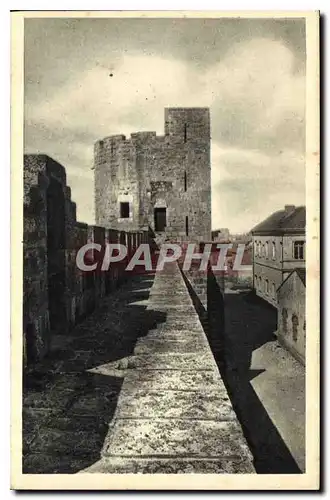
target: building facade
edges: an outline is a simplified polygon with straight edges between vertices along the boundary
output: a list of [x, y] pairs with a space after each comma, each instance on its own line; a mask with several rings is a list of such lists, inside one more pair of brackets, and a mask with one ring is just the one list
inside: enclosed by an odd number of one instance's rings
[[280, 342], [298, 359], [303, 363], [305, 362], [306, 325], [305, 309], [306, 291], [306, 276], [305, 269], [297, 268], [289, 274], [277, 290], [278, 302], [278, 326], [277, 335]]
[[96, 142], [94, 154], [95, 186], [95, 206], [96, 224], [123, 230], [148, 229], [165, 240], [182, 241], [211, 241], [211, 177], [210, 154], [210, 114], [208, 108], [165, 108], [165, 135], [157, 136], [155, 132], [143, 132], [133, 133], [129, 139], [122, 135], [110, 136]]
[[252, 230], [253, 244], [253, 286], [257, 295], [276, 307], [278, 302], [277, 294], [277, 290], [281, 284], [292, 271], [295, 267], [305, 268], [305, 239], [306, 211], [304, 206], [298, 207], [287, 205], [284, 210], [276, 212], [258, 225]]

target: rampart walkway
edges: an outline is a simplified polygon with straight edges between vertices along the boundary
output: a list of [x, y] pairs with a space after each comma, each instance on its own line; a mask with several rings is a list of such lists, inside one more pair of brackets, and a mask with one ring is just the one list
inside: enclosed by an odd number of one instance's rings
[[252, 457], [249, 451], [199, 320], [176, 262], [168, 265], [164, 272], [154, 275], [137, 277], [114, 294], [107, 297], [103, 306], [76, 328], [64, 346], [59, 347], [62, 354], [61, 361], [39, 366], [40, 380], [48, 380], [46, 386], [38, 387], [37, 377], [25, 396], [25, 472], [158, 473], [204, 472], [209, 473], [253, 473]]

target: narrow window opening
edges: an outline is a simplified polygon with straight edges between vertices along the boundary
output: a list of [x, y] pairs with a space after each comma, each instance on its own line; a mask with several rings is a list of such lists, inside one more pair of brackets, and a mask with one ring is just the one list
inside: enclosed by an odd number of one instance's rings
[[184, 142], [187, 142], [187, 124], [184, 124]]
[[120, 218], [129, 218], [129, 202], [121, 202], [120, 205]]
[[274, 281], [272, 284], [272, 295], [275, 299], [276, 297], [276, 289]]
[[189, 227], [188, 216], [186, 216], [185, 220], [186, 236], [190, 235], [189, 234]]
[[187, 189], [187, 174], [188, 173], [184, 172], [184, 190], [186, 193]]

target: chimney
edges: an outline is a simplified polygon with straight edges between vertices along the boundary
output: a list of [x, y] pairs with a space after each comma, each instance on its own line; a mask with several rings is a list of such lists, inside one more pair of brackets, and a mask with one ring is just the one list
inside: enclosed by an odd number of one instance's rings
[[295, 205], [285, 205], [285, 212], [288, 214], [290, 214], [295, 211], [296, 208]]

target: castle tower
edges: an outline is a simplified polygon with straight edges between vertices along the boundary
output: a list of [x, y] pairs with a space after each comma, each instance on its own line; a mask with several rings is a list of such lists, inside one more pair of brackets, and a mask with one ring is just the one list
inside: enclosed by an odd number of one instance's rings
[[95, 146], [95, 190], [96, 224], [127, 230], [149, 226], [154, 232], [171, 241], [211, 241], [211, 179], [210, 156], [210, 114], [208, 108], [165, 108], [165, 136], [157, 136], [155, 132], [141, 132], [132, 134], [130, 139], [120, 136], [112, 136], [97, 142]]

